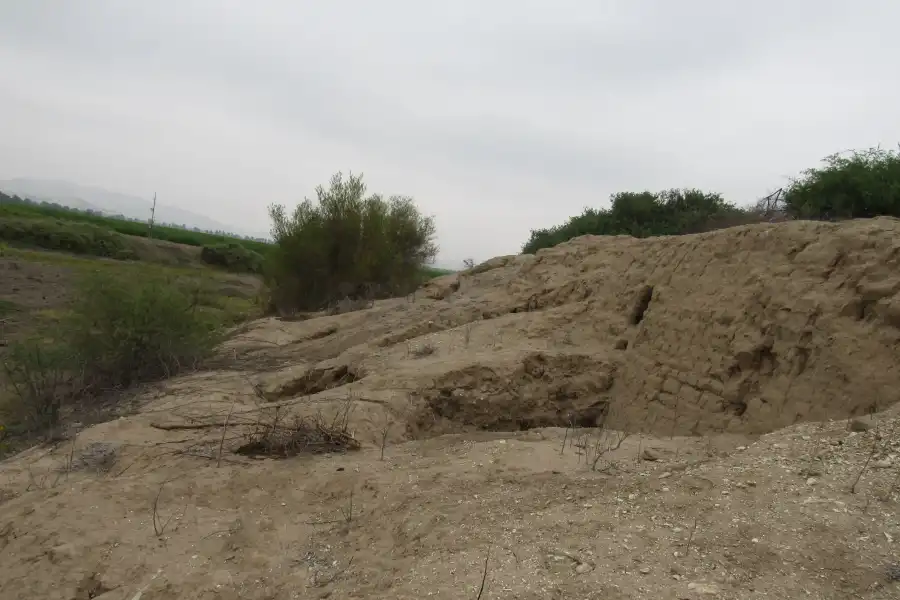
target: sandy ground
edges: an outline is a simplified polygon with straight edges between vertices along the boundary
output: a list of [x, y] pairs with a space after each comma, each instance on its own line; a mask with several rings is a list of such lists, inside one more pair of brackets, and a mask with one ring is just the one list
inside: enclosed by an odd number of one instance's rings
[[900, 378], [900, 221], [877, 219], [836, 224], [797, 222], [743, 227], [693, 236], [647, 240], [584, 237], [532, 257], [499, 257], [464, 274], [437, 279], [410, 298], [380, 302], [368, 310], [301, 321], [266, 319], [253, 323], [227, 343], [207, 370], [169, 381], [137, 395], [116, 420], [78, 428], [58, 446], [32, 449], [0, 464], [0, 598], [102, 599], [299, 598], [900, 598], [900, 437], [896, 404]]

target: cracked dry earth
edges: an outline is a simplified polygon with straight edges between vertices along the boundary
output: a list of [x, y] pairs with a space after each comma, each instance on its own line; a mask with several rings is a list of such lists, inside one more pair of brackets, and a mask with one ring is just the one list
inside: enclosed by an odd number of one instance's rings
[[[798, 222], [749, 226], [692, 236], [650, 239], [582, 237], [534, 256], [501, 257], [429, 284], [413, 298], [384, 301], [367, 310], [300, 321], [266, 319], [252, 323], [225, 345], [209, 369], [144, 390], [116, 420], [81, 428], [58, 446], [31, 449], [0, 464], [0, 598], [105, 599], [473, 598], [493, 599], [900, 598], [900, 391], [900, 221], [878, 219], [837, 224]], [[301, 419], [320, 425], [315, 442], [286, 454], [247, 451], [258, 432]], [[324, 434], [344, 422], [359, 446]]]

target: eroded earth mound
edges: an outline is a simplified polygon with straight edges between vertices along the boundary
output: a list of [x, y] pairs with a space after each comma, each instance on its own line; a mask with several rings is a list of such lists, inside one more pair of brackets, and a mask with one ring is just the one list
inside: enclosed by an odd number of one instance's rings
[[430, 283], [411, 297], [378, 302], [368, 310], [301, 320], [264, 319], [251, 324], [228, 341], [208, 369], [149, 389], [118, 419], [78, 429], [55, 447], [35, 448], [0, 464], [0, 597], [64, 599], [477, 598], [519, 598], [900, 598], [900, 470], [897, 402], [900, 388], [900, 220], [882, 218], [841, 223], [794, 222], [748, 226], [691, 236], [645, 239], [586, 236], [533, 256], [501, 257]]

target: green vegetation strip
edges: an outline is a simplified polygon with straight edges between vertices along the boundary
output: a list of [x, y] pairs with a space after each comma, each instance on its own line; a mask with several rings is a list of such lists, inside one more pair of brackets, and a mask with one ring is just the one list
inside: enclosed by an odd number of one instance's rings
[[[91, 212], [72, 209], [56, 205], [37, 203], [5, 195], [0, 192], [0, 221], [16, 218], [35, 219], [49, 219], [93, 225], [100, 228], [121, 234], [148, 238], [149, 230], [148, 223], [104, 216]], [[181, 244], [200, 247], [207, 245], [227, 243], [235, 243], [260, 254], [265, 254], [272, 246], [260, 241], [169, 226], [155, 225], [152, 232], [154, 238]]]

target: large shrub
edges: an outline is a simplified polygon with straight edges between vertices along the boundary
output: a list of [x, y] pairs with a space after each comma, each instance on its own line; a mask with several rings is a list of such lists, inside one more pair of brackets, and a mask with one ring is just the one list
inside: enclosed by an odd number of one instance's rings
[[624, 192], [612, 195], [609, 209], [586, 208], [582, 214], [571, 218], [564, 224], [547, 229], [533, 230], [523, 249], [523, 253], [533, 253], [543, 248], [551, 247], [580, 235], [628, 235], [640, 237], [694, 233], [708, 229], [711, 223], [722, 221], [741, 214], [741, 210], [725, 202], [721, 195], [694, 189], [673, 189], [656, 193], [648, 192]]
[[194, 366], [211, 351], [217, 339], [215, 332], [217, 324], [199, 307], [199, 291], [189, 295], [172, 281], [162, 277], [145, 277], [132, 281], [98, 274], [87, 279], [65, 326], [68, 341], [83, 365], [90, 386], [105, 389], [126, 387], [132, 384], [167, 377]]
[[193, 367], [212, 350], [219, 337], [218, 323], [199, 306], [198, 294], [189, 294], [165, 278], [143, 275], [139, 278], [124, 278], [98, 273], [88, 278], [78, 293], [70, 314], [61, 319], [56, 328], [43, 336], [13, 343], [2, 360], [1, 380], [5, 383], [3, 414], [0, 422], [11, 423], [9, 429], [20, 429], [22, 433], [35, 433], [55, 426], [66, 403], [88, 394], [94, 395], [170, 376]]
[[423, 265], [432, 262], [437, 251], [434, 241], [435, 228], [432, 218], [423, 216], [409, 197], [395, 196], [386, 199], [377, 194], [368, 195], [361, 176], [351, 175], [346, 179], [339, 173], [332, 177], [329, 188], [316, 187], [316, 202], [306, 199], [290, 215], [283, 205], [271, 205], [272, 233], [275, 246], [268, 256], [265, 271], [273, 302], [282, 310], [318, 310], [342, 297], [369, 294], [403, 293], [420, 282]]
[[789, 186], [785, 193], [784, 200], [788, 213], [799, 218], [830, 219], [874, 217], [881, 215], [900, 217], [900, 152], [874, 148], [863, 151], [852, 151], [848, 155], [834, 154], [823, 159], [824, 166], [807, 170]]
[[18, 435], [52, 430], [58, 423], [61, 410], [66, 399], [75, 396], [82, 388], [79, 376], [80, 371], [78, 362], [67, 345], [53, 344], [47, 340], [37, 338], [12, 344], [3, 359], [0, 380], [5, 384], [0, 391], [0, 425], [4, 425], [5, 435]]

